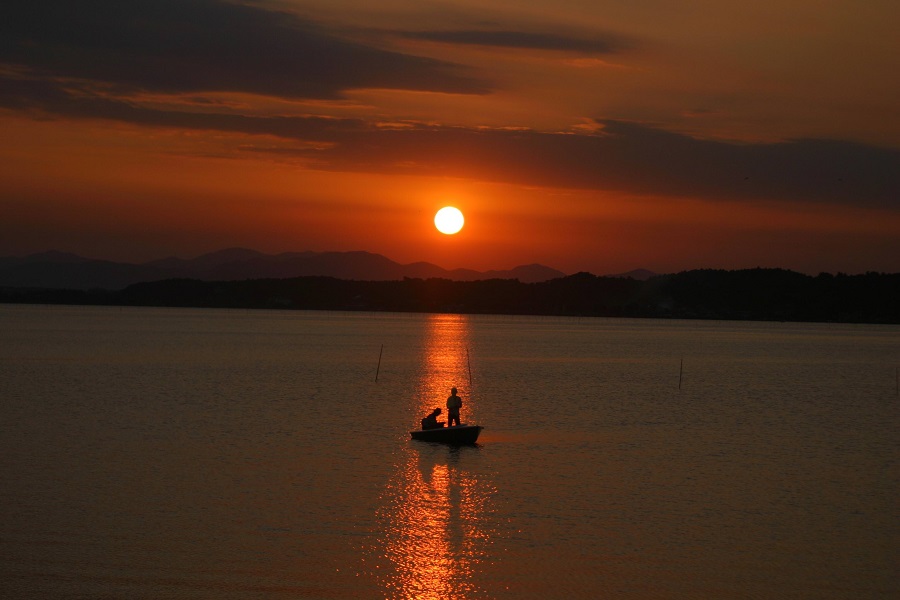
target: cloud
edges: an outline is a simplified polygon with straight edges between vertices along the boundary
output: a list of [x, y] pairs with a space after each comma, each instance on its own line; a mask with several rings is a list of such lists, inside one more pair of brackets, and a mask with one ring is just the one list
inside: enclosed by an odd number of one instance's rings
[[0, 106], [44, 115], [78, 119], [103, 119], [143, 126], [243, 133], [250, 135], [268, 135], [301, 141], [332, 138], [338, 129], [362, 129], [366, 127], [365, 121], [353, 119], [336, 119], [312, 116], [308, 117], [257, 116], [225, 113], [193, 112], [147, 108], [110, 96], [98, 94], [88, 86], [69, 81], [59, 82], [18, 77], [0, 77]]
[[589, 135], [515, 130], [480, 130], [456, 128], [427, 128], [389, 131], [343, 140], [321, 156], [335, 165], [371, 164], [373, 157], [382, 169], [468, 177], [552, 187], [591, 189], [713, 199], [819, 201], [900, 208], [900, 151], [841, 141], [809, 139], [760, 144], [742, 144], [699, 139], [638, 124], [606, 120], [600, 133]]
[[[77, 119], [106, 119], [147, 126], [273, 136], [298, 143], [295, 154], [317, 169], [461, 177], [526, 185], [725, 200], [797, 200], [900, 209], [900, 151], [845, 141], [806, 139], [769, 143], [737, 143], [696, 138], [630, 122], [597, 119], [595, 128], [580, 128], [578, 133], [438, 126], [407, 121], [387, 127], [361, 119], [302, 116], [271, 116], [166, 110], [139, 106], [96, 91], [91, 85], [69, 81], [58, 82], [8, 74], [0, 79], [0, 106]], [[290, 152], [282, 144], [276, 152]]]
[[546, 33], [509, 30], [452, 30], [450, 31], [434, 31], [404, 32], [399, 35], [407, 38], [445, 43], [521, 49], [562, 51], [589, 54], [605, 54], [617, 52], [626, 46], [625, 42], [619, 37], [607, 34], [602, 37], [586, 38]]
[[206, 91], [237, 91], [291, 98], [336, 98], [347, 89], [382, 88], [473, 94], [488, 93], [490, 85], [473, 77], [464, 67], [433, 59], [387, 51], [347, 40], [308, 20], [289, 13], [268, 10], [259, 5], [212, 0], [11, 0], [5, 2], [0, 27], [0, 62], [51, 76], [106, 82], [124, 89], [176, 93]]

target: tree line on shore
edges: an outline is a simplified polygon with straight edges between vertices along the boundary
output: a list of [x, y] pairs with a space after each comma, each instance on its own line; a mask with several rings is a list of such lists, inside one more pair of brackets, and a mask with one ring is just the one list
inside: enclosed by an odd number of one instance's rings
[[675, 318], [870, 323], [900, 323], [900, 274], [869, 273], [857, 275], [806, 275], [782, 269], [751, 269], [743, 270], [697, 270], [653, 277], [645, 281], [580, 273], [539, 283], [523, 283], [514, 279], [492, 279], [477, 281], [408, 278], [394, 281], [360, 281], [321, 277], [208, 282], [190, 279], [175, 279], [134, 284], [121, 290], [61, 290], [10, 288], [0, 289], [0, 302], [91, 305], [414, 312], [660, 318]]

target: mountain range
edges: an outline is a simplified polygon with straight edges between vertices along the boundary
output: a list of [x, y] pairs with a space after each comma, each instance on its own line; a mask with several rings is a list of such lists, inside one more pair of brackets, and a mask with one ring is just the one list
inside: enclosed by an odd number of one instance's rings
[[756, 268], [736, 271], [696, 270], [657, 276], [645, 281], [620, 277], [598, 277], [584, 272], [540, 282], [527, 283], [513, 279], [487, 279], [475, 281], [455, 281], [445, 278], [408, 278], [394, 281], [346, 280], [333, 277], [303, 277], [205, 281], [183, 278], [139, 283], [117, 290], [93, 288], [89, 290], [0, 287], [0, 303], [131, 306], [412, 312], [474, 314], [551, 315], [555, 316], [804, 321], [859, 323], [900, 323], [900, 274], [834, 275], [823, 273], [815, 277], [785, 270]]
[[[118, 290], [136, 283], [185, 278], [206, 281], [232, 281], [252, 279], [280, 279], [307, 276], [326, 276], [344, 280], [381, 281], [440, 278], [458, 281], [471, 281], [491, 279], [517, 279], [523, 283], [535, 283], [567, 276], [562, 272], [540, 264], [523, 265], [507, 270], [478, 271], [466, 269], [448, 270], [426, 262], [400, 264], [381, 255], [362, 251], [338, 252], [290, 252], [272, 255], [244, 248], [231, 248], [188, 259], [168, 258], [137, 264], [85, 258], [71, 253], [52, 251], [21, 257], [0, 257], [0, 287], [65, 289], [80, 290], [97, 289]], [[645, 279], [653, 274], [648, 271], [636, 271], [621, 276]]]

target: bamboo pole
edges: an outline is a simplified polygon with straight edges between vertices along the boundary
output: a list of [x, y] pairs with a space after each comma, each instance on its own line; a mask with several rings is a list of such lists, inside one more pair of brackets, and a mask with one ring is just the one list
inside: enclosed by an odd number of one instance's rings
[[379, 355], [378, 364], [376, 371], [375, 381], [377, 383], [380, 370], [380, 366], [383, 352], [383, 347], [384, 345], [382, 343]]
[[471, 392], [472, 384], [472, 376], [470, 359], [469, 354], [469, 350], [468, 345], [466, 349], [467, 357], [467, 362], [469, 378], [470, 386], [470, 390]]

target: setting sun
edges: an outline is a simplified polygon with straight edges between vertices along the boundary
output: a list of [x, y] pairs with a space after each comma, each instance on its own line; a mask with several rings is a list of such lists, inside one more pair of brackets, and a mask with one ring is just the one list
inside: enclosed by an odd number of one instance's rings
[[464, 217], [461, 211], [454, 207], [448, 206], [439, 210], [435, 215], [434, 222], [437, 229], [444, 234], [454, 234], [460, 231], [464, 224]]

